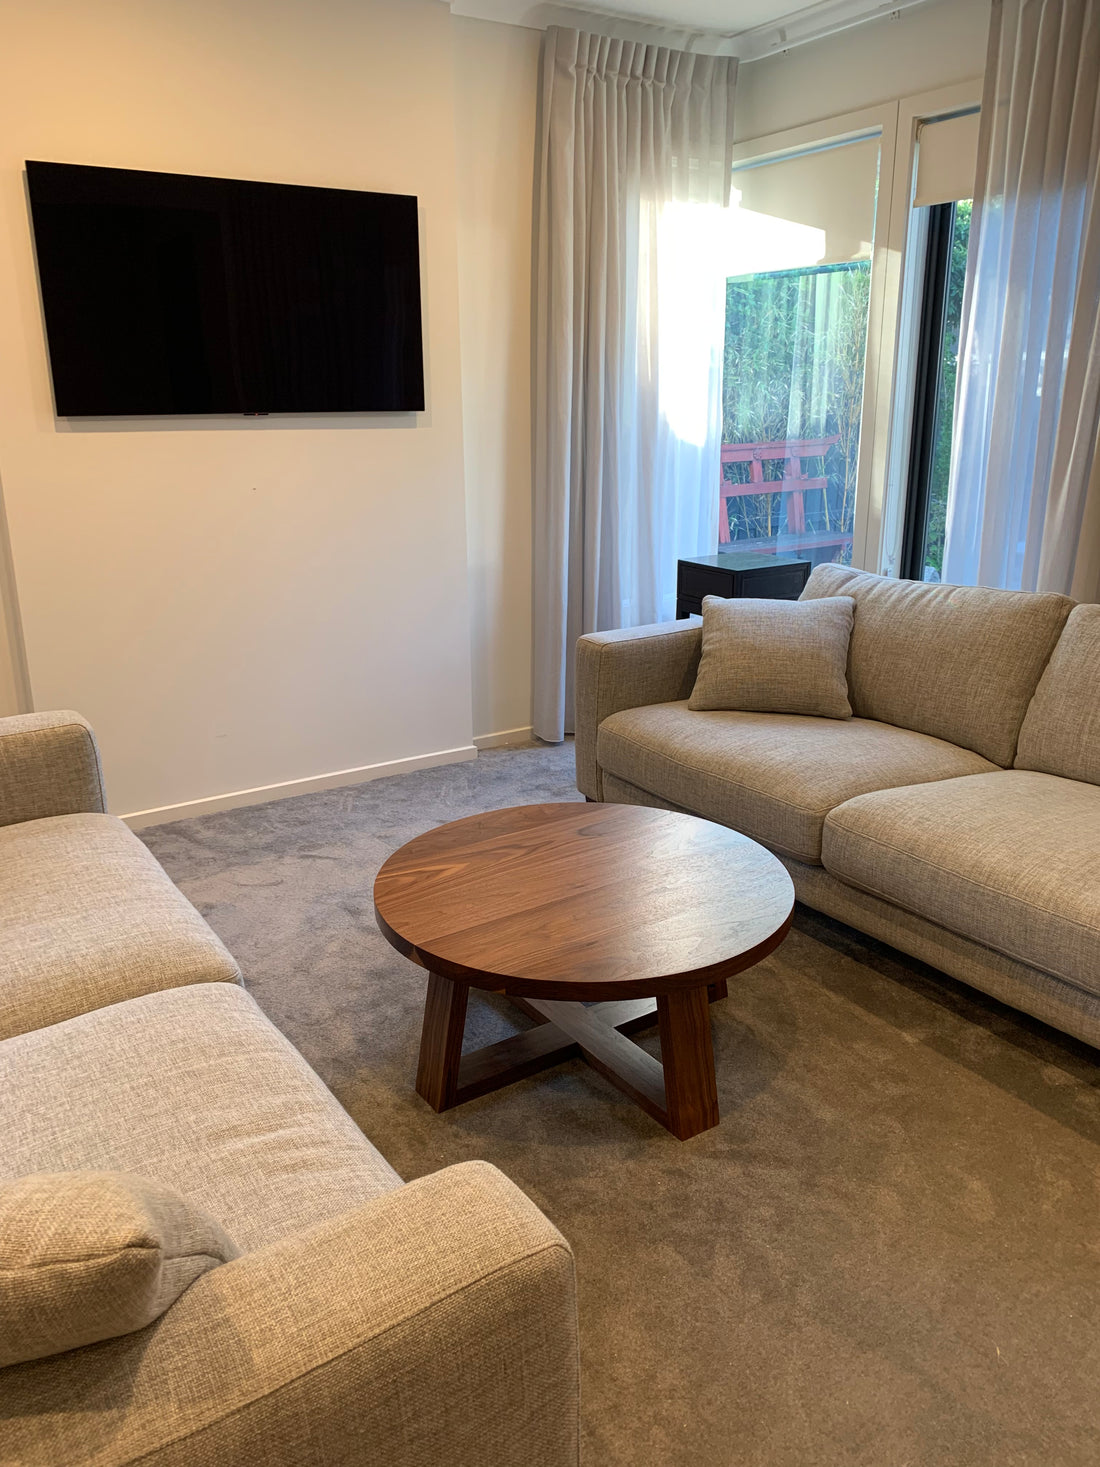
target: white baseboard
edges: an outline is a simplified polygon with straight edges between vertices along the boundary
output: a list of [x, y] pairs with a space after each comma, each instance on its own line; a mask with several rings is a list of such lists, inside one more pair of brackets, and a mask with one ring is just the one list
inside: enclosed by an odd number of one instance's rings
[[477, 749], [472, 745], [389, 761], [271, 785], [252, 788], [167, 806], [134, 812], [121, 817], [134, 831], [151, 826], [337, 787], [352, 785], [384, 777], [471, 760], [477, 758]]
[[534, 735], [531, 725], [482, 735], [474, 736], [473, 743], [478, 750], [498, 747], [506, 745], [530, 741]]

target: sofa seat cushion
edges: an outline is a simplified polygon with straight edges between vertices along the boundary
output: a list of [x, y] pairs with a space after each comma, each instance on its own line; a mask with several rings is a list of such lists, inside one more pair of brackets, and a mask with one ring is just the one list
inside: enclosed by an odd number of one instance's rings
[[237, 964], [198, 912], [171, 881], [149, 851], [120, 820], [105, 814], [81, 813], [0, 827], [0, 1039], [28, 1031], [137, 995], [187, 984], [241, 980]]
[[1100, 994], [1100, 788], [1039, 772], [999, 772], [863, 795], [834, 809], [825, 822], [823, 863], [831, 875], [988, 948], [1060, 978], [1092, 994]]
[[610, 773], [677, 806], [730, 826], [793, 859], [820, 864], [823, 821], [830, 810], [855, 795], [889, 786], [939, 780], [991, 770], [997, 767], [974, 753], [912, 731], [864, 719], [842, 721], [808, 716], [741, 712], [694, 712], [683, 701], [630, 709], [612, 715], [601, 724], [597, 736], [597, 763]]
[[203, 984], [146, 995], [0, 1042], [0, 1092], [4, 1097], [4, 1144], [0, 1149], [0, 1180], [38, 1172], [89, 1170], [135, 1173], [171, 1187], [213, 1218], [244, 1253], [358, 1205], [401, 1184], [401, 1179], [368, 1141], [296, 1050], [272, 1025], [242, 988], [226, 984]]

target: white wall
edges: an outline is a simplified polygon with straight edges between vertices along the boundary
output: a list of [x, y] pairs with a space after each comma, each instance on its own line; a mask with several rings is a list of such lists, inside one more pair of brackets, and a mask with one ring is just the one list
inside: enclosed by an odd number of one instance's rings
[[531, 723], [531, 348], [533, 195], [536, 99], [541, 33], [524, 28], [456, 17], [453, 21], [458, 192], [458, 224], [466, 496], [471, 612], [474, 733], [482, 736], [529, 728]]
[[[112, 808], [123, 813], [470, 746], [471, 726], [458, 312], [456, 197], [450, 15], [437, 0], [92, 0], [37, 0], [34, 5], [5, 4], [0, 92], [0, 464], [35, 707], [73, 706], [91, 718], [101, 737]], [[28, 158], [414, 193], [420, 199], [429, 410], [419, 416], [60, 423], [53, 412], [22, 175]]]

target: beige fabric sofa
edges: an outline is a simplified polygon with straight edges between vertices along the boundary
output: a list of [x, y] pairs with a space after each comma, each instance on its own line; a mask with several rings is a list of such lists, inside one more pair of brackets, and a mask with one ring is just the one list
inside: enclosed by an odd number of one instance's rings
[[851, 595], [856, 604], [848, 667], [851, 721], [776, 714], [689, 711], [687, 704], [700, 654], [700, 624], [680, 622], [582, 637], [577, 646], [576, 754], [578, 788], [591, 799], [683, 809], [729, 825], [768, 845], [787, 865], [800, 900], [1095, 1045], [1100, 1045], [1100, 606], [1076, 606], [1063, 597], [897, 581], [827, 564], [813, 570], [802, 597]]
[[65, 1019], [122, 999], [184, 984], [240, 980], [238, 965], [206, 923], [170, 881], [153, 856], [121, 820], [107, 814], [98, 748], [90, 726], [75, 712], [52, 712], [0, 719], [0, 1039]]
[[83, 1170], [131, 1172], [173, 1187], [221, 1224], [242, 1255], [207, 1271], [152, 1325], [124, 1336], [0, 1370], [0, 1465], [38, 1467], [138, 1463], [167, 1467], [328, 1467], [377, 1462], [392, 1467], [561, 1467], [578, 1461], [578, 1373], [574, 1270], [569, 1246], [532, 1203], [494, 1167], [472, 1161], [405, 1184], [240, 985], [238, 967], [126, 826], [106, 815], [94, 738], [83, 720], [69, 714], [0, 721], [0, 962], [5, 1036], [0, 1042], [0, 1182], [34, 1173]]

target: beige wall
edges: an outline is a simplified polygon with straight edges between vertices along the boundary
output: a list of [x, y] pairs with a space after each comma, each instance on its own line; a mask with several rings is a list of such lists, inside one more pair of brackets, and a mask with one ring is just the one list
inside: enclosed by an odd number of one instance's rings
[[[530, 280], [538, 32], [452, 17], [438, 0], [79, 0], [0, 1], [5, 37], [0, 68], [0, 457], [34, 706], [76, 705], [100, 728], [115, 810], [156, 807], [446, 751], [530, 723]], [[29, 157], [415, 192], [421, 201], [429, 409], [413, 418], [65, 424], [53, 418], [21, 167]], [[981, 73], [989, 0], [935, 0], [741, 69], [738, 134], [746, 139]], [[6, 650], [0, 653], [0, 712], [19, 698]]]
[[0, 485], [0, 717], [30, 711], [31, 704], [24, 663], [19, 612], [2, 489]]
[[[92, 719], [102, 739], [112, 809], [127, 812], [470, 746], [471, 726], [460, 376], [451, 18], [439, 0], [38, 0], [32, 6], [4, 0], [0, 75], [0, 463], [35, 707], [74, 706]], [[420, 416], [59, 422], [53, 412], [21, 171], [31, 158], [414, 193], [420, 198], [428, 408]]]
[[541, 32], [457, 17], [453, 21], [458, 192], [458, 225], [466, 496], [471, 616], [474, 735], [485, 736], [531, 726], [531, 278], [536, 94]]
[[861, 108], [971, 79], [984, 71], [991, 0], [931, 0], [924, 4], [863, 23], [835, 35], [741, 67], [735, 116], [738, 140], [748, 140]]

